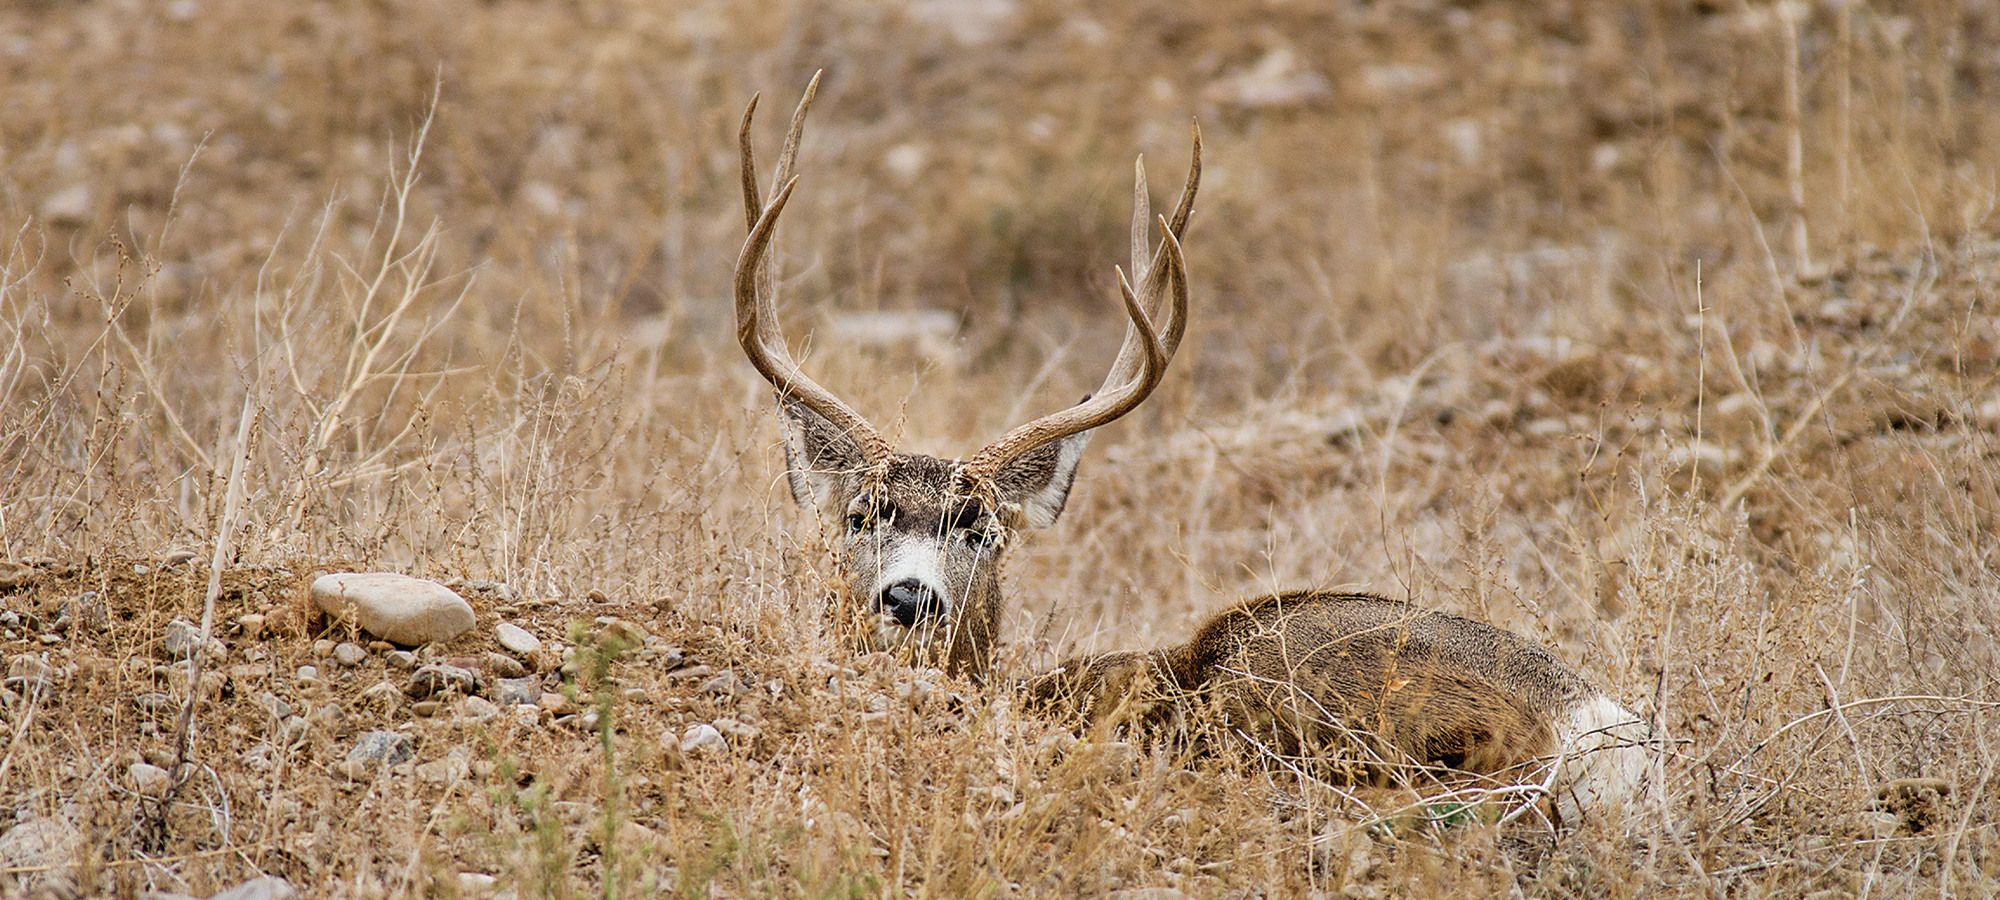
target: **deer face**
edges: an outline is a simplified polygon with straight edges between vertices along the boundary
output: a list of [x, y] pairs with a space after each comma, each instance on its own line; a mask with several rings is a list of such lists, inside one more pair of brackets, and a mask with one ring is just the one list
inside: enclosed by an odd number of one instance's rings
[[978, 674], [986, 668], [1002, 609], [999, 575], [1003, 554], [1019, 529], [1048, 527], [1060, 516], [1089, 432], [1084, 432], [1031, 451], [1004, 467], [995, 479], [995, 502], [958, 492], [959, 462], [918, 455], [895, 453], [879, 475], [868, 468], [858, 446], [825, 419], [800, 404], [787, 403], [785, 411], [788, 476], [796, 503], [818, 509], [835, 531], [837, 553], [862, 650], [909, 650], [917, 661]]

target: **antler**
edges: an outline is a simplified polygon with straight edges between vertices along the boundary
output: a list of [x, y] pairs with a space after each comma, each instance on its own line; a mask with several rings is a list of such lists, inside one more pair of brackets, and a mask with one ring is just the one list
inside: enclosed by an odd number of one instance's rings
[[894, 449], [867, 420], [831, 392], [804, 374], [791, 356], [776, 320], [776, 277], [764, 256], [780, 215], [798, 181], [792, 172], [805, 117], [820, 80], [816, 72], [792, 117], [773, 182], [778, 191], [766, 206], [759, 197], [750, 130], [758, 98], [754, 95], [743, 117], [739, 137], [742, 183], [749, 233], [736, 265], [734, 282], [738, 340], [752, 364], [783, 398], [794, 399], [832, 423], [856, 443], [870, 469], [888, 461]]
[[[1038, 447], [1118, 419], [1140, 404], [1158, 385], [1186, 330], [1187, 278], [1179, 241], [1192, 210], [1201, 170], [1199, 125], [1192, 129], [1193, 150], [1189, 173], [1171, 220], [1151, 217], [1142, 156], [1135, 166], [1135, 202], [1131, 231], [1133, 280], [1142, 285], [1136, 296], [1122, 269], [1118, 271], [1119, 289], [1131, 322], [1120, 350], [1097, 393], [1072, 407], [1019, 426], [983, 448], [959, 469], [957, 489], [964, 493], [984, 492], [994, 476], [1007, 464]], [[1150, 227], [1155, 220], [1160, 224], [1164, 236], [1158, 249], [1148, 256]], [[1149, 311], [1165, 313], [1164, 325], [1156, 326]], [[1162, 292], [1169, 296], [1164, 310], [1158, 310]]]

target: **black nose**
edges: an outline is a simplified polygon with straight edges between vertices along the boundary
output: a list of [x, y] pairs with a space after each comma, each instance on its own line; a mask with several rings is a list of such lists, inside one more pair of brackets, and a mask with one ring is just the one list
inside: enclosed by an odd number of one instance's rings
[[878, 608], [895, 619], [901, 625], [913, 628], [920, 620], [939, 616], [942, 612], [942, 600], [928, 587], [915, 579], [905, 579], [884, 589], [878, 598]]

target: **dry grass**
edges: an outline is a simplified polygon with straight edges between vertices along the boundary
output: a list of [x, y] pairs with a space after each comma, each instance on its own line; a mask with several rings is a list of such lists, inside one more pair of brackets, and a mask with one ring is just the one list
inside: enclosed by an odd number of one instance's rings
[[[140, 4], [109, 1], [0, 8], [0, 558], [48, 563], [5, 609], [69, 625], [52, 644], [24, 624], [0, 641], [5, 659], [44, 653], [62, 675], [60, 698], [5, 706], [0, 811], [76, 822], [75, 879], [90, 891], [215, 890], [263, 870], [329, 897], [454, 896], [476, 871], [523, 896], [1089, 896], [1120, 887], [1174, 886], [1196, 896], [1986, 896], [2000, 889], [1996, 632], [2000, 624], [2000, 243], [1992, 216], [2000, 170], [2000, 15], [1975, 4], [1313, 4], [731, 3]], [[816, 67], [827, 70], [784, 235], [786, 316], [814, 371], [916, 450], [957, 453], [1090, 389], [1119, 336], [1112, 286], [1132, 153], [1147, 153], [1156, 186], [1178, 181], [1189, 114], [1201, 118], [1210, 166], [1187, 245], [1197, 308], [1188, 344], [1158, 395], [1096, 440], [1064, 521], [1010, 563], [1009, 667], [1022, 674], [1070, 649], [1159, 646], [1232, 599], [1277, 587], [1361, 585], [1534, 634], [1658, 721], [1674, 742], [1662, 811], [1627, 836], [1590, 828], [1555, 840], [1473, 822], [1424, 827], [1275, 770], [1183, 761], [1070, 739], [978, 690], [947, 685], [909, 701], [916, 674], [832, 647], [818, 625], [828, 565], [816, 525], [785, 498], [767, 394], [730, 342], [725, 287], [741, 236], [733, 125], [753, 89], [785, 108]], [[288, 675], [317, 656], [301, 590], [312, 573], [348, 565], [511, 583], [525, 601], [477, 597], [483, 626], [448, 652], [482, 654], [500, 616], [553, 636], [607, 614], [636, 622], [750, 686], [718, 697], [631, 654], [579, 685], [609, 727], [484, 725], [365, 705], [381, 657], [308, 690]], [[230, 652], [196, 717], [198, 773], [166, 807], [131, 792], [127, 764], [172, 755], [174, 725], [133, 705], [144, 690], [187, 696], [186, 672], [152, 663], [166, 621], [201, 615], [207, 564], [160, 565], [176, 549], [208, 555], [225, 526], [237, 535], [216, 618]], [[836, 313], [936, 308], [964, 316], [949, 353], [830, 340]], [[440, 783], [405, 770], [355, 784], [331, 773], [355, 727], [407, 726]], [[729, 755], [683, 759], [661, 739], [722, 715], [757, 723], [763, 734]], [[269, 690], [304, 713], [337, 703], [349, 717], [285, 735], [252, 700]], [[225, 481], [241, 455], [247, 501], [226, 518]], [[1888, 788], [1911, 777], [1942, 779], [1943, 797]], [[232, 631], [243, 614], [267, 615], [267, 636]], [[10, 871], [0, 890], [46, 882], [46, 872]]]

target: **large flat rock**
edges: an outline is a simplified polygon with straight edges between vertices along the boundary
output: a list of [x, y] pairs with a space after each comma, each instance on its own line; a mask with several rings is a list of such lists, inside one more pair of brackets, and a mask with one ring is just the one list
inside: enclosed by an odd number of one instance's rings
[[316, 606], [333, 616], [350, 617], [362, 628], [384, 640], [407, 646], [450, 640], [473, 627], [477, 619], [469, 603], [452, 590], [436, 582], [395, 573], [332, 573], [317, 578], [310, 589]]

